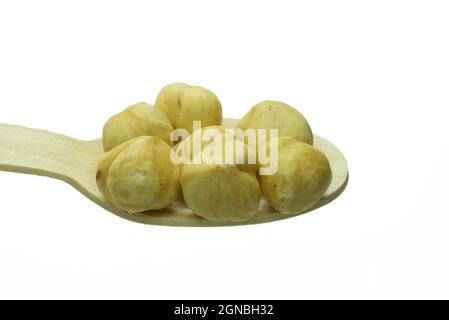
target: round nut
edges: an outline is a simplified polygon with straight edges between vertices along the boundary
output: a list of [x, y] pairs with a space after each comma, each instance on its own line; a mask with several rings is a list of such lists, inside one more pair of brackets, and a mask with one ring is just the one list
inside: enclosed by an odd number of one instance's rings
[[[332, 178], [332, 174], [329, 162], [326, 156], [318, 149], [308, 144], [300, 142], [290, 137], [282, 137], [278, 139], [278, 168], [276, 173], [272, 175], [260, 175], [259, 180], [263, 194], [272, 206], [278, 211], [285, 214], [296, 214], [301, 213], [309, 209], [319, 201], [331, 183]], [[271, 140], [266, 145], [267, 151], [271, 153]]]
[[[206, 219], [217, 222], [239, 222], [248, 220], [255, 214], [259, 207], [260, 199], [260, 187], [255, 172], [255, 167], [247, 164], [236, 164], [218, 163], [216, 162], [209, 164], [204, 163], [196, 164], [192, 162], [184, 165], [182, 169], [180, 181], [185, 202], [188, 208], [198, 215]], [[243, 143], [239, 141], [230, 141], [233, 145], [229, 146], [222, 145], [223, 149], [229, 147], [234, 148], [234, 142]], [[237, 154], [235, 159], [240, 159], [245, 154]], [[240, 148], [236, 148], [233, 150], [239, 152]], [[203, 152], [207, 152], [206, 147]]]
[[170, 140], [170, 136], [173, 129], [169, 120], [160, 110], [144, 102], [140, 102], [129, 107], [123, 111], [111, 117], [104, 126], [103, 131], [103, 145], [105, 151], [109, 151], [122, 143], [140, 136], [155, 136], [159, 137], [171, 146], [174, 143]]
[[128, 141], [105, 153], [98, 164], [97, 175], [97, 184], [102, 194], [112, 205], [121, 210], [131, 213], [135, 213], [166, 208], [180, 196], [179, 178], [180, 174], [180, 166], [174, 165], [170, 159], [170, 146], [159, 137], [143, 136]]
[[[278, 137], [288, 136], [305, 143], [312, 145], [313, 143], [313, 133], [307, 121], [302, 114], [292, 107], [280, 101], [272, 101], [268, 100], [257, 104], [251, 108], [249, 112], [238, 122], [236, 129], [240, 129], [244, 131], [247, 129], [278, 129]], [[269, 132], [266, 132], [265, 142], [270, 139]], [[264, 144], [263, 140], [260, 145]]]
[[175, 129], [180, 128], [185, 129], [191, 133], [193, 129], [193, 121], [201, 121], [201, 127], [216, 125], [220, 125], [222, 121], [222, 109], [221, 104], [216, 95], [209, 90], [198, 86], [192, 86], [182, 83], [174, 83], [168, 85], [161, 90], [158, 95], [155, 106], [165, 114]]

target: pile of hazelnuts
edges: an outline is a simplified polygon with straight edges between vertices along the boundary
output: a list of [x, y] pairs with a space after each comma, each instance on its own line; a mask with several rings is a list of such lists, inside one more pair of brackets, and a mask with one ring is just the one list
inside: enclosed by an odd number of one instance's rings
[[[109, 119], [104, 126], [103, 133], [104, 154], [98, 164], [97, 183], [102, 195], [117, 209], [131, 213], [151, 214], [153, 210], [158, 210], [170, 207], [173, 203], [181, 201], [194, 213], [206, 219], [218, 222], [241, 222], [251, 219], [258, 211], [261, 199], [265, 198], [274, 209], [284, 214], [297, 214], [308, 210], [319, 201], [330, 185], [332, 174], [328, 158], [313, 145], [314, 136], [307, 120], [294, 108], [280, 101], [264, 101], [253, 106], [243, 118], [231, 129], [222, 127], [222, 106], [216, 95], [206, 88], [180, 83], [174, 83], [166, 86], [159, 92], [154, 106], [143, 102], [132, 105]], [[176, 131], [185, 135], [173, 135]], [[276, 136], [269, 135], [276, 130]]]

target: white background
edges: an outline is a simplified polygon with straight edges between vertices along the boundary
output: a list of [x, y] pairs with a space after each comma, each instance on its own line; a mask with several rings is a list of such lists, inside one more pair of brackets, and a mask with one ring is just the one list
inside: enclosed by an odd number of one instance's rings
[[346, 155], [350, 168], [350, 182], [344, 194], [333, 203], [312, 213], [275, 223], [245, 227], [203, 229], [158, 227], [138, 224], [123, 220], [98, 207], [65, 183], [41, 177], [0, 172], [0, 298], [178, 298], [183, 299], [250, 298], [449, 298], [449, 212], [447, 203], [449, 151], [447, 120], [449, 103], [449, 3], [442, 1], [128, 1], [0, 1], [0, 122], [47, 129], [82, 139], [99, 138], [105, 119], [138, 100], [153, 103], [160, 88], [174, 80], [201, 85], [214, 91], [221, 99], [226, 117], [241, 117], [253, 104], [266, 99], [278, 99], [293, 105], [307, 117], [316, 133], [333, 141]]

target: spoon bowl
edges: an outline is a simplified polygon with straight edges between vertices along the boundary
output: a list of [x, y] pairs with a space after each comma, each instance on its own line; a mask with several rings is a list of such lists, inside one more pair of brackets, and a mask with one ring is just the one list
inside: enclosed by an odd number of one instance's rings
[[[115, 208], [107, 202], [97, 187], [96, 178], [97, 164], [104, 152], [101, 139], [89, 141], [82, 141], [63, 135], [46, 131], [5, 124], [0, 124], [0, 170], [45, 176], [65, 181], [98, 205], [122, 218], [136, 222], [153, 225], [170, 226], [203, 227], [245, 225], [263, 223], [286, 219], [296, 216], [282, 214], [276, 211], [263, 199], [255, 216], [248, 221], [236, 223], [219, 223], [206, 220], [194, 214], [180, 201], [176, 202], [166, 209], [159, 210], [136, 214], [126, 213]], [[332, 181], [327, 191], [318, 203], [308, 211], [314, 210], [329, 203], [338, 197], [344, 190], [348, 181], [348, 168], [344, 155], [329, 141], [318, 136], [314, 136], [314, 146], [321, 150], [329, 159], [333, 176]], [[222, 125], [226, 128], [233, 128], [239, 120], [233, 119], [224, 119]]]

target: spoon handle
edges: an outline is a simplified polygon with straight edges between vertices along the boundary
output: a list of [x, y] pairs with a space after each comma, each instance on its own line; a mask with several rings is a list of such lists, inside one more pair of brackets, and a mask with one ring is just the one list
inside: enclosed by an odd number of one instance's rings
[[7, 171], [48, 176], [64, 180], [68, 180], [76, 174], [77, 164], [83, 160], [84, 149], [87, 143], [62, 135], [43, 130], [27, 128], [19, 126], [4, 124], [0, 124], [0, 170]]

